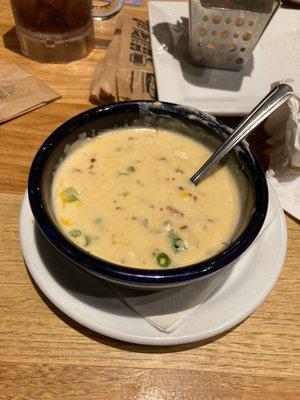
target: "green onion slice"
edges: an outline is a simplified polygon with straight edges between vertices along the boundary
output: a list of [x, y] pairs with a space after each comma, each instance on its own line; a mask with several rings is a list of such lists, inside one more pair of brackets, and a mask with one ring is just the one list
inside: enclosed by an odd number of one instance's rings
[[85, 236], [85, 241], [83, 245], [85, 247], [86, 247], [91, 243], [92, 239], [90, 236], [86, 235]]
[[186, 245], [183, 239], [182, 240], [179, 236], [172, 232], [170, 232], [169, 235], [170, 236], [173, 249], [174, 253], [178, 253], [183, 250], [186, 250]]
[[69, 233], [70, 236], [74, 238], [81, 236], [82, 232], [79, 230], [71, 230]]
[[60, 196], [62, 200], [64, 203], [68, 203], [75, 202], [79, 200], [79, 195], [77, 191], [72, 187], [68, 187], [68, 188], [64, 190], [64, 191], [60, 193]]
[[170, 257], [165, 253], [158, 253], [156, 257], [156, 262], [157, 260], [158, 265], [164, 268], [166, 268], [170, 265], [171, 261]]

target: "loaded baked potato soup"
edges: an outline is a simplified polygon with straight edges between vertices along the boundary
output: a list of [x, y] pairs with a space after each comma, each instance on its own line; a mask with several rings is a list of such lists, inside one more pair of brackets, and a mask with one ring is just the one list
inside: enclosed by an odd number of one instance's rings
[[66, 236], [76, 244], [92, 254], [108, 261], [126, 266], [151, 269], [179, 267], [192, 264], [208, 258], [222, 250], [232, 239], [237, 231], [243, 210], [244, 198], [242, 187], [243, 175], [232, 160], [217, 167], [211, 175], [196, 187], [188, 180], [193, 174], [212, 154], [213, 149], [193, 139], [180, 134], [161, 129], [123, 128], [110, 131], [95, 137], [81, 139], [69, 148], [66, 156], [57, 167], [54, 177], [52, 189], [52, 198], [57, 222]]

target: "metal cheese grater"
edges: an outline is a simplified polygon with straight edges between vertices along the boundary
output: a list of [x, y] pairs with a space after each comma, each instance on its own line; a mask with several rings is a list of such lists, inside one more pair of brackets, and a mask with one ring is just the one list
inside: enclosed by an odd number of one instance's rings
[[253, 50], [259, 39], [275, 12], [280, 7], [280, 0], [189, 0], [189, 33], [190, 51], [193, 62], [196, 64], [214, 68], [220, 68], [234, 70], [240, 70], [246, 63], [251, 55]]

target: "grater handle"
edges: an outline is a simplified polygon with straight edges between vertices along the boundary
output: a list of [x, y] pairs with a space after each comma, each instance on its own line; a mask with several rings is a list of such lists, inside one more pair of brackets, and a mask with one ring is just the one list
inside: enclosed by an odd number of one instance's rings
[[272, 89], [267, 96], [262, 99], [252, 111], [238, 126], [224, 143], [205, 163], [192, 177], [190, 180], [193, 184], [197, 185], [218, 161], [219, 161], [235, 146], [242, 140], [258, 125], [264, 120], [281, 105], [293, 95], [293, 91], [292, 87], [286, 84], [279, 84]]

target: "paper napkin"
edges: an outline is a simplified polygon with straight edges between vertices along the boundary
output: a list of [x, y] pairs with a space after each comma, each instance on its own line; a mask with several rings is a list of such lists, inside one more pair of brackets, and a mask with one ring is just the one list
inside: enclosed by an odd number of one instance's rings
[[285, 210], [299, 220], [300, 218], [300, 96], [297, 94], [292, 97], [269, 117], [264, 126], [266, 132], [270, 138], [267, 142], [273, 146], [271, 151], [269, 168], [267, 172], [267, 176], [276, 192], [284, 211]]
[[[155, 292], [125, 288], [116, 286], [112, 288], [124, 302], [156, 328], [167, 333], [169, 333], [180, 327], [196, 310], [204, 304], [207, 299], [215, 293], [226, 280], [234, 266], [234, 262], [222, 270], [209, 277], [203, 279], [194, 283], [179, 287], [160, 290]], [[257, 240], [264, 231], [271, 225], [275, 218], [275, 213], [270, 202], [269, 202], [269, 208], [266, 219], [260, 233], [256, 239]]]
[[44, 105], [60, 97], [59, 95], [30, 73], [18, 65], [16, 64], [9, 64], [0, 68], [0, 123], [31, 111]]

